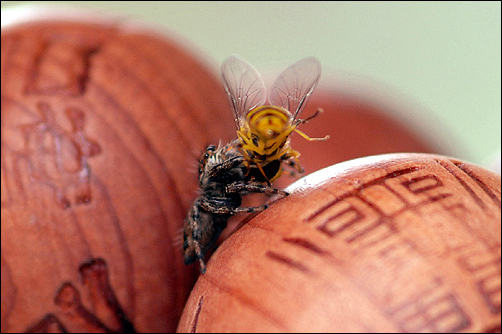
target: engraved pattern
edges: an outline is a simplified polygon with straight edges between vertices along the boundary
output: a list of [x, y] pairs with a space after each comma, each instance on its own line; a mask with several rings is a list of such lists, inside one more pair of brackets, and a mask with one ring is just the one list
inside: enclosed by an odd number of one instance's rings
[[201, 296], [197, 305], [197, 308], [194, 315], [191, 328], [190, 333], [196, 333], [197, 327], [198, 322], [200, 313], [202, 308], [203, 298], [205, 297]]
[[136, 330], [123, 311], [108, 280], [108, 272], [107, 265], [104, 259], [97, 258], [81, 265], [79, 271], [82, 278], [85, 289], [88, 291], [92, 301], [94, 312], [84, 306], [82, 302], [80, 293], [76, 287], [70, 282], [64, 282], [58, 291], [54, 299], [54, 303], [58, 310], [58, 315], [51, 313], [47, 314], [38, 322], [25, 331], [29, 333], [42, 332], [46, 333], [51, 332], [57, 332], [62, 333], [71, 331], [76, 332], [120, 332], [135, 333]]
[[[123, 306], [141, 320], [138, 325], [158, 330], [174, 330], [176, 318], [181, 312], [181, 304], [188, 293], [188, 282], [179, 289], [170, 290], [170, 285], [192, 274], [166, 260], [179, 256], [172, 241], [177, 230], [175, 226], [185, 214], [190, 195], [180, 190], [192, 186], [193, 175], [182, 168], [186, 162], [176, 160], [182, 151], [190, 156], [200, 144], [229, 131], [231, 121], [211, 122], [217, 114], [226, 115], [226, 101], [211, 73], [174, 41], [149, 34], [124, 32], [119, 21], [103, 25], [96, 22], [35, 22], [31, 25], [23, 26], [2, 34], [2, 144], [1, 167], [2, 210], [7, 209], [6, 225], [2, 219], [2, 254], [9, 260], [5, 269], [17, 271], [9, 291], [6, 312], [2, 312], [2, 328], [11, 331], [23, 330], [41, 315], [54, 312], [53, 291], [65, 280], [71, 279], [82, 295], [84, 304], [87, 300], [83, 290], [74, 279], [74, 269], [81, 260], [106, 252], [108, 258], [114, 258], [113, 275]], [[148, 261], [135, 261], [144, 240], [128, 236], [139, 236], [138, 231], [151, 238]], [[62, 324], [51, 329], [58, 330], [69, 324], [58, 311], [57, 318], [48, 315], [44, 324]], [[140, 299], [136, 295], [138, 288], [137, 273], [149, 272], [138, 284], [144, 288]], [[158, 133], [177, 144], [175, 150], [159, 137]], [[200, 135], [195, 142], [191, 134], [183, 129], [192, 129]], [[166, 314], [161, 320], [151, 321], [155, 314]], [[34, 288], [23, 286], [24, 281], [32, 284]], [[128, 196], [131, 189], [136, 196]]]
[[[96, 43], [83, 44], [82, 40], [63, 35], [54, 35], [31, 42], [31, 51], [33, 55], [26, 64], [26, 76], [21, 89], [26, 102], [34, 98], [37, 102], [34, 109], [29, 106], [20, 106], [9, 100], [2, 88], [2, 110], [12, 110], [6, 104], [11, 104], [18, 112], [1, 113], [7, 120], [2, 126], [2, 132], [8, 131], [10, 137], [22, 136], [22, 146], [2, 141], [2, 150], [7, 150], [9, 157], [2, 155], [2, 209], [13, 203], [11, 199], [19, 193], [26, 202], [25, 185], [21, 180], [24, 176], [21, 164], [28, 162], [29, 182], [36, 182], [52, 189], [57, 202], [61, 208], [65, 209], [75, 205], [85, 204], [91, 201], [89, 158], [98, 155], [101, 151], [100, 146], [85, 134], [85, 115], [83, 110], [68, 103], [73, 98], [79, 98], [85, 94], [89, 80], [92, 57], [99, 52], [100, 45]], [[61, 98], [63, 107], [52, 107], [43, 100], [47, 97]], [[15, 173], [15, 185], [4, 182]], [[12, 61], [17, 58], [7, 57]], [[69, 128], [64, 126], [69, 123]]]
[[435, 293], [436, 286], [428, 291], [421, 291], [421, 294], [409, 299], [404, 303], [395, 306], [395, 310], [390, 309], [390, 314], [398, 320], [398, 324], [401, 332], [457, 332], [468, 327], [470, 323], [469, 319], [460, 307], [453, 293]]
[[[431, 238], [437, 238], [438, 244], [445, 245], [437, 257], [448, 257], [470, 272], [481, 297], [492, 314], [500, 314], [500, 257], [493, 249], [500, 249], [500, 243], [493, 243], [493, 239], [483, 235], [483, 228], [458, 218], [466, 217], [465, 210], [474, 210], [457, 201], [455, 195], [449, 192], [445, 186], [448, 182], [458, 182], [481, 210], [487, 209], [477, 185], [495, 205], [500, 206], [500, 198], [472, 173], [464, 172], [471, 180], [466, 180], [460, 173], [459, 167], [448, 161], [437, 162], [452, 175], [452, 179], [438, 176], [429, 170], [418, 168], [399, 169], [383, 176], [360, 184], [352, 190], [336, 195], [334, 199], [305, 218], [304, 222], [326, 236], [322, 240], [334, 239], [344, 241], [341, 246], [349, 248], [354, 256], [358, 257], [357, 270], [348, 273], [349, 279], [367, 293], [375, 303], [384, 307], [384, 311], [402, 331], [419, 332], [427, 331], [454, 332], [465, 330], [471, 325], [471, 320], [462, 308], [455, 293], [445, 284], [432, 263], [429, 251], [421, 246], [428, 243], [414, 240], [416, 234], [407, 223], [407, 217], [428, 214], [440, 208], [449, 213], [453, 219], [462, 221], [464, 229], [430, 221]], [[299, 272], [313, 274], [308, 265], [269, 251], [267, 258]], [[291, 246], [306, 248], [314, 243], [302, 237], [289, 237], [281, 240]], [[316, 252], [332, 263], [339, 263], [340, 259], [332, 252], [326, 251], [329, 247], [315, 245]], [[375, 290], [356, 273], [364, 272], [366, 277], [372, 277], [379, 289]], [[414, 273], [429, 272], [429, 280], [413, 281]], [[378, 254], [378, 264], [373, 260], [366, 260], [364, 253]], [[384, 209], [379, 206], [383, 198], [386, 204]], [[472, 241], [472, 234], [476, 234], [480, 237]], [[393, 272], [394, 276], [385, 275], [384, 272]], [[404, 259], [415, 259], [412, 263]], [[394, 291], [396, 286], [400, 287], [398, 292]]]
[[500, 191], [498, 191], [498, 194], [494, 193], [490, 187], [481, 180], [479, 176], [477, 176], [475, 172], [471, 170], [470, 169], [469, 167], [462, 163], [454, 163], [456, 167], [463, 171], [464, 173], [477, 183], [477, 184], [492, 200], [500, 209], [501, 205]]
[[459, 258], [460, 265], [466, 270], [471, 273], [475, 280], [478, 291], [483, 298], [483, 300], [492, 314], [501, 314], [501, 257], [494, 258], [492, 252], [486, 251], [472, 251]]
[[95, 46], [86, 46], [78, 45], [69, 41], [60, 40], [56, 40], [40, 42], [38, 46], [38, 51], [33, 58], [33, 61], [29, 70], [24, 91], [26, 95], [59, 95], [76, 97], [85, 94], [87, 83], [89, 78], [90, 62], [91, 57], [99, 51], [99, 47]]
[[[100, 146], [84, 134], [85, 118], [83, 111], [75, 107], [67, 107], [63, 113], [70, 126], [67, 130], [60, 122], [61, 116], [45, 102], [38, 102], [37, 107], [37, 120], [26, 124], [18, 125], [16, 129], [22, 137], [22, 147], [18, 149], [13, 147], [4, 146], [8, 152], [13, 165], [8, 169], [5, 162], [2, 158], [2, 178], [6, 178], [9, 169], [13, 172], [19, 173], [21, 162], [28, 163], [29, 182], [35, 182], [51, 189], [59, 206], [63, 209], [76, 205], [87, 204], [92, 200], [90, 184], [90, 168], [88, 164], [88, 159], [97, 155], [101, 152]], [[15, 193], [9, 186], [8, 182], [2, 182], [2, 206], [7, 207], [11, 201], [10, 197]], [[17, 186], [19, 192], [23, 193], [26, 185], [21, 184], [19, 180]]]
[[306, 267], [306, 266], [299, 262], [281, 254], [271, 251], [267, 251], [266, 254], [267, 258], [278, 262], [284, 264], [289, 267], [293, 268], [307, 274], [311, 272], [309, 268]]

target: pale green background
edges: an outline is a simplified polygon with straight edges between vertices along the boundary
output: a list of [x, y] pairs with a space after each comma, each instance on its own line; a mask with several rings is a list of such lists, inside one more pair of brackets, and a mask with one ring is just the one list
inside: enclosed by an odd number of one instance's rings
[[[230, 54], [239, 54], [260, 69], [281, 68], [308, 55], [319, 57], [324, 69], [365, 78], [397, 92], [411, 104], [419, 105], [414, 109], [432, 121], [437, 129], [459, 146], [454, 151], [458, 158], [484, 165], [501, 147], [501, 2], [311, 2], [160, 2], [64, 1], [67, 5], [110, 10], [166, 27], [184, 37], [219, 64]], [[2, 1], [2, 10], [20, 3], [48, 3], [34, 2]]]

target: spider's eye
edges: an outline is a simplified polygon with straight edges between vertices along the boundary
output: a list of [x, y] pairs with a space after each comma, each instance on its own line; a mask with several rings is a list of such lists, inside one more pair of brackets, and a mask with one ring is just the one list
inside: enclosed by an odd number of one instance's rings
[[213, 154], [216, 150], [216, 147], [213, 145], [211, 145], [207, 147], [202, 155], [200, 160], [199, 161], [199, 173], [201, 173], [204, 165], [205, 165], [208, 160]]

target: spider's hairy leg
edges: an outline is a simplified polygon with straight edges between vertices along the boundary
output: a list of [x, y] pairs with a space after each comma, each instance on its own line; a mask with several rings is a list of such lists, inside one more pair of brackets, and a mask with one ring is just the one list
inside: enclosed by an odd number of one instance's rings
[[203, 256], [202, 250], [199, 243], [196, 241], [194, 241], [194, 247], [196, 255], [200, 265], [200, 271], [203, 275], [206, 271], [206, 265], [204, 261]]
[[217, 164], [211, 168], [208, 174], [209, 177], [214, 177], [218, 175], [224, 174], [224, 172], [228, 171], [236, 167], [240, 164], [243, 163], [244, 159], [242, 156], [236, 156]]
[[242, 213], [247, 213], [263, 211], [268, 208], [268, 205], [261, 205], [261, 206], [245, 208], [234, 205], [232, 201], [227, 198], [215, 197], [210, 198], [205, 198], [200, 204], [202, 208], [212, 213], [217, 214], [230, 214], [230, 215]]
[[[183, 248], [185, 252], [185, 263], [188, 264], [192, 262], [196, 259], [200, 262], [200, 271], [204, 274], [206, 270], [206, 266], [203, 259], [204, 254], [203, 254], [201, 245], [198, 240], [195, 233], [199, 228], [198, 223], [196, 222], [200, 221], [198, 206], [193, 206], [191, 214], [186, 218], [184, 230], [183, 235], [184, 239]], [[191, 256], [186, 251], [189, 250], [193, 250], [195, 257]]]
[[235, 182], [226, 186], [226, 191], [229, 193], [238, 193], [242, 194], [257, 193], [263, 193], [271, 195], [276, 194], [280, 194], [283, 196], [287, 196], [290, 194], [282, 190], [277, 189], [267, 185], [264, 185], [258, 182]]

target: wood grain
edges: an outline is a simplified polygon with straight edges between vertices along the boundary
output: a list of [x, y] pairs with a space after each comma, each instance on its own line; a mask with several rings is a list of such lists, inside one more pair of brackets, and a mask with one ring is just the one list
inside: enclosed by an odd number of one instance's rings
[[437, 155], [403, 153], [362, 158], [339, 164], [312, 174], [289, 187], [291, 195], [276, 201], [266, 210], [249, 219], [221, 245], [209, 260], [206, 274], [199, 277], [188, 301], [177, 332], [483, 332], [500, 330], [501, 300], [501, 219], [501, 177], [473, 164]]
[[[79, 293], [89, 314], [105, 314], [118, 312], [116, 307], [102, 313], [97, 309], [100, 299], [82, 284], [78, 267], [100, 257], [107, 263], [110, 285], [123, 311], [140, 332], [173, 332], [197, 273], [197, 268], [186, 267], [183, 263], [179, 232], [197, 187], [196, 160], [206, 144], [233, 138], [234, 130], [225, 95], [217, 75], [182, 44], [167, 36], [112, 22], [95, 23], [72, 21], [33, 22], [2, 29], [2, 141], [1, 145], [2, 209], [1, 239], [2, 249], [2, 332], [18, 332], [35, 328], [48, 330], [53, 327], [43, 324], [57, 324], [57, 328], [79, 332], [96, 329], [89, 317], [71, 316], [55, 300], [61, 287], [66, 286]], [[110, 330], [121, 330], [117, 322], [100, 319]]]
[[[174, 332], [185, 302], [198, 274], [197, 266], [185, 266], [181, 257], [180, 230], [189, 207], [197, 194], [196, 160], [206, 145], [227, 142], [235, 137], [235, 127], [219, 76], [218, 64], [212, 69], [200, 52], [168, 34], [127, 24], [127, 20], [99, 18], [82, 20], [75, 18], [41, 19], [34, 16], [25, 23], [2, 28], [1, 65], [2, 140], [1, 145], [1, 269], [2, 295], [1, 332], [40, 331], [73, 332], [135, 330], [143, 332]], [[304, 117], [320, 106], [326, 112], [300, 129], [313, 137], [332, 136], [328, 142], [308, 142], [297, 136], [293, 136], [293, 147], [302, 153], [300, 161], [308, 173], [347, 159], [386, 152], [441, 152], [421, 136], [411, 133], [405, 125], [385, 115], [385, 111], [358, 98], [318, 91], [310, 100]], [[311, 272], [310, 267], [275, 250], [268, 250], [267, 260], [306, 273]], [[282, 241], [314, 254], [323, 255], [327, 250], [304, 238], [293, 236]], [[201, 297], [195, 307], [197, 319], [204, 320], [208, 301]], [[296, 179], [284, 176], [275, 184], [282, 187]], [[86, 281], [84, 268], [90, 264], [93, 279]], [[198, 330], [198, 320], [189, 329]]]
[[[330, 136], [329, 140], [310, 142], [295, 133], [291, 136], [291, 144], [294, 149], [299, 151], [301, 165], [306, 171], [305, 175], [337, 163], [361, 157], [379, 154], [402, 152], [419, 153], [432, 153], [449, 155], [462, 150], [457, 141], [455, 151], [442, 140], [446, 133], [431, 135], [420, 132], [425, 125], [418, 126], [401, 115], [417, 113], [416, 109], [403, 102], [397, 107], [393, 105], [394, 101], [373, 101], [368, 87], [364, 87], [356, 92], [348, 92], [338, 91], [334, 83], [330, 86], [330, 80], [337, 80], [329, 77], [327, 72], [324, 84], [320, 85], [313, 94], [301, 116], [305, 118], [313, 114], [318, 108], [322, 108], [324, 112], [306, 124], [300, 126], [299, 129], [312, 137]], [[296, 179], [287, 176], [278, 180], [275, 184], [285, 187]], [[422, 116], [418, 114], [414, 118], [415, 123], [422, 121]], [[445, 132], [438, 123], [434, 122], [438, 129]]]

